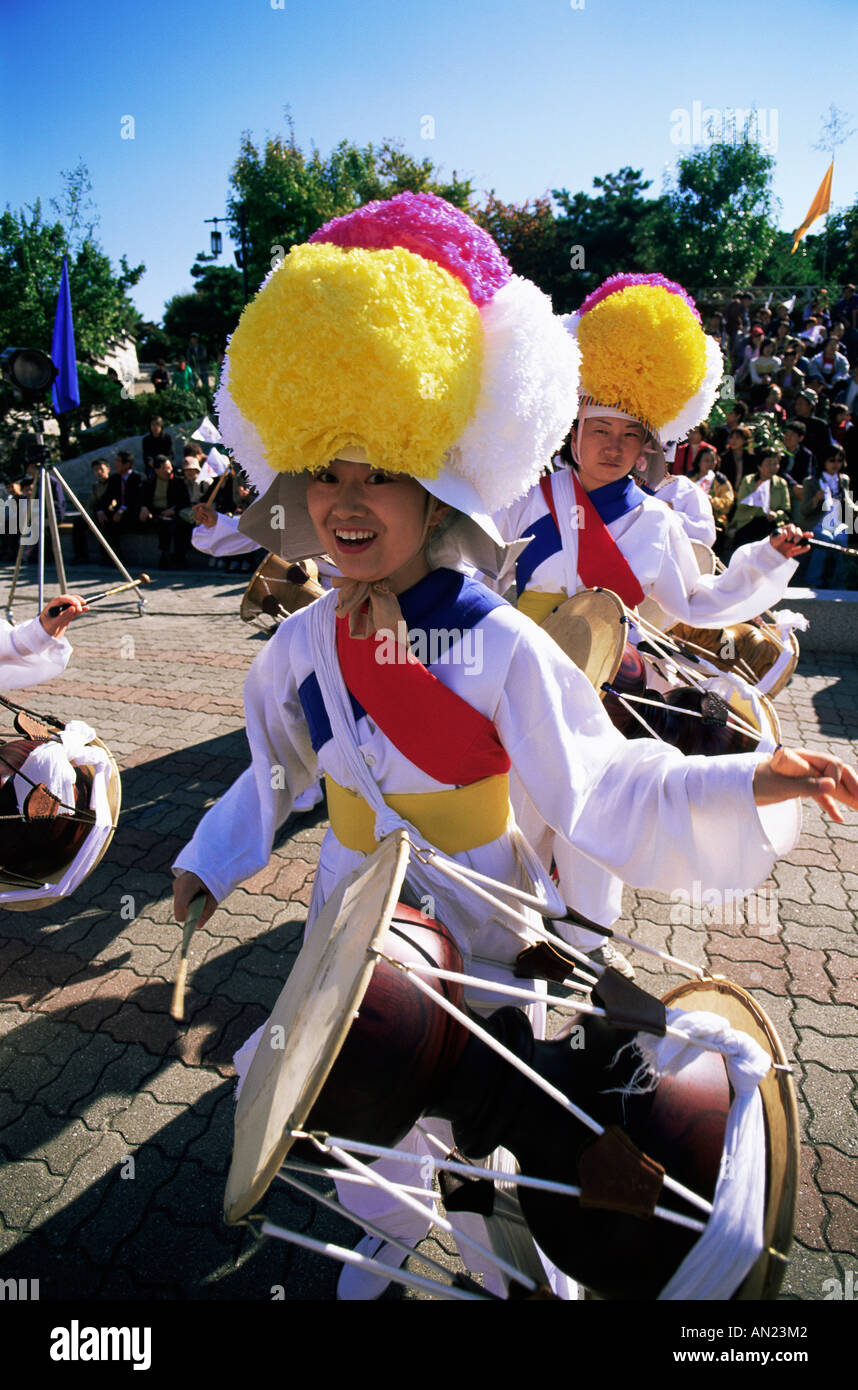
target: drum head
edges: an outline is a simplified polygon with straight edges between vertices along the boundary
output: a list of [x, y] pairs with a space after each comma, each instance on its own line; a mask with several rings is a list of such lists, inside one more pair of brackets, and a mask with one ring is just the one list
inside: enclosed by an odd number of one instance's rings
[[611, 590], [593, 589], [580, 592], [562, 603], [542, 624], [545, 631], [554, 639], [564, 652], [585, 674], [601, 698], [603, 684], [612, 682], [618, 671], [628, 636], [628, 621], [623, 603]]
[[690, 541], [700, 573], [704, 575], [713, 575], [716, 571], [716, 557], [711, 548], [700, 541], [692, 539]]
[[[264, 621], [265, 625], [273, 630], [281, 619], [268, 611], [268, 607], [274, 607], [272, 600], [288, 615], [311, 602], [315, 596], [302, 585], [289, 580], [286, 576], [293, 565], [274, 554], [269, 554], [255, 571], [242, 598], [239, 617], [245, 622]], [[318, 580], [318, 568], [312, 560], [304, 560], [301, 565], [310, 579]]]
[[315, 921], [263, 1033], [243, 1085], [236, 1108], [234, 1149], [224, 1202], [226, 1221], [233, 1224], [252, 1209], [268, 1188], [293, 1142], [290, 1131], [301, 1128], [317, 1099], [349, 1031], [374, 971], [373, 951], [382, 947], [407, 869], [409, 847], [403, 831], [397, 831], [338, 886]]
[[[94, 738], [88, 746], [98, 747], [107, 753], [110, 766], [110, 771], [107, 789], [107, 799], [111, 815], [112, 827], [86, 876], [96, 867], [103, 857], [111, 842], [119, 815], [121, 803], [121, 780], [119, 770], [113, 756], [100, 739]], [[7, 901], [2, 903], [3, 910], [10, 911], [42, 910], [62, 901], [61, 896]], [[68, 860], [43, 876], [43, 883], [48, 884], [58, 884], [68, 870], [79, 850], [75, 851]], [[4, 890], [16, 890], [22, 887], [21, 883], [0, 874], [0, 894]]]
[[[743, 1300], [775, 1299], [782, 1281], [793, 1234], [800, 1167], [800, 1134], [794, 1086], [789, 1072], [770, 1070], [760, 1085], [766, 1132], [766, 1194], [764, 1228], [765, 1249], [733, 1298]], [[715, 1013], [726, 1019], [732, 1027], [746, 1032], [780, 1064], [788, 1061], [776, 1031], [764, 1011], [744, 989], [717, 975], [712, 979], [688, 981], [669, 991], [662, 999], [666, 1005]]]

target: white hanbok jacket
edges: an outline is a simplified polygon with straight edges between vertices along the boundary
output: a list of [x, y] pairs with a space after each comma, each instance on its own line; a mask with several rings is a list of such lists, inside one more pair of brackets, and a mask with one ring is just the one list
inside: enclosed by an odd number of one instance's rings
[[[686, 758], [672, 747], [652, 741], [627, 742], [611, 724], [589, 682], [544, 632], [477, 582], [449, 570], [436, 570], [399, 598], [410, 630], [468, 629], [468, 635], [428, 669], [442, 682], [493, 722], [511, 763], [512, 801], [532, 838], [550, 835], [629, 884], [666, 892], [701, 885], [719, 890], [748, 891], [767, 877], [775, 859], [793, 846], [801, 823], [797, 804], [762, 810], [754, 804], [752, 780], [759, 755]], [[219, 901], [269, 862], [275, 834], [299, 797], [322, 772], [346, 788], [353, 784], [344, 755], [334, 739], [318, 692], [309, 632], [311, 608], [290, 615], [252, 664], [243, 689], [252, 764], [204, 817], [173, 869], [194, 871]], [[472, 961], [510, 966], [523, 945], [479, 902], [473, 909], [451, 895], [436, 908]], [[382, 795], [448, 790], [398, 751], [367, 714], [356, 712], [359, 751]], [[453, 857], [499, 881], [522, 886], [538, 882], [539, 866], [511, 816], [503, 836]], [[360, 862], [362, 855], [343, 846], [331, 829], [323, 841], [310, 912], [311, 921], [337, 882]], [[311, 607], [337, 604], [332, 592]]]
[[668, 476], [657, 490], [656, 499], [672, 506], [674, 514], [680, 521], [686, 534], [690, 539], [711, 547], [716, 540], [716, 526], [711, 502], [706, 492], [688, 477], [681, 475]]
[[[781, 599], [798, 562], [781, 556], [766, 538], [737, 550], [723, 575], [702, 575], [680, 518], [655, 497], [646, 496], [640, 505], [606, 526], [646, 594], [675, 620], [699, 627], [720, 627], [754, 618]], [[577, 546], [574, 528], [567, 529], [562, 546], [537, 566], [527, 584], [527, 592], [572, 595], [584, 587], [577, 571]], [[505, 540], [512, 541], [527, 537], [534, 523], [548, 515], [548, 508], [539, 486], [494, 518]]]
[[61, 674], [67, 665], [73, 648], [65, 637], [54, 638], [42, 626], [37, 617], [14, 627], [4, 620], [0, 620], [0, 690], [14, 690], [41, 683]]

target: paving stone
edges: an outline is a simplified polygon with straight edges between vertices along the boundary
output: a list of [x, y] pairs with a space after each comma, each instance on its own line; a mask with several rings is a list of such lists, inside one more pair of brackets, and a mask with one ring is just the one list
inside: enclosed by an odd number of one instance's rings
[[11, 1229], [25, 1227], [42, 1204], [64, 1187], [62, 1178], [51, 1173], [44, 1161], [28, 1159], [0, 1169], [0, 1208], [5, 1222]]
[[801, 1175], [797, 1203], [794, 1239], [813, 1249], [824, 1250], [828, 1249], [824, 1233], [824, 1226], [828, 1216], [828, 1211], [820, 1195], [817, 1184], [812, 1174], [816, 1161], [814, 1151], [807, 1145], [801, 1145]]
[[858, 1037], [834, 1037], [819, 1033], [810, 1028], [805, 1028], [801, 1032], [798, 1048], [798, 1054], [803, 1061], [818, 1061], [823, 1065], [834, 1070], [844, 1072], [858, 1068]]
[[67, 1249], [70, 1234], [83, 1220], [100, 1206], [109, 1185], [111, 1175], [128, 1155], [128, 1145], [119, 1134], [109, 1133], [102, 1136], [98, 1145], [83, 1154], [58, 1186], [58, 1190], [33, 1211], [29, 1223], [32, 1228], [40, 1227], [44, 1238], [53, 1245]]
[[833, 951], [828, 954], [828, 972], [834, 981], [833, 998], [838, 1003], [858, 1005], [858, 955], [849, 956], [837, 951]]
[[812, 1114], [807, 1133], [812, 1143], [832, 1145], [851, 1155], [858, 1155], [858, 1117], [853, 1097], [854, 1084], [845, 1073], [834, 1071], [810, 1061], [806, 1066], [806, 1074], [799, 1087]]
[[858, 1205], [854, 1205], [841, 1196], [833, 1194], [826, 1197], [826, 1202], [831, 1212], [831, 1218], [827, 1228], [826, 1235], [830, 1248], [858, 1257]]
[[827, 1036], [856, 1037], [856, 1019], [854, 1010], [846, 1006], [812, 1003], [803, 999], [798, 999], [791, 1018], [796, 1028], [811, 1028]]
[[133, 1234], [145, 1220], [160, 1188], [168, 1182], [175, 1170], [175, 1162], [164, 1155], [155, 1144], [146, 1144], [142, 1148], [130, 1150], [120, 1163], [98, 1209], [75, 1231], [75, 1244], [96, 1261], [102, 1262], [113, 1255], [124, 1239]]
[[810, 950], [798, 944], [791, 944], [787, 964], [792, 981], [791, 994], [802, 995], [821, 1002], [827, 1002], [831, 995], [831, 981], [826, 969], [826, 959], [823, 950]]
[[818, 1150], [819, 1164], [816, 1176], [816, 1184], [824, 1193], [838, 1193], [858, 1206], [858, 1160], [848, 1157], [835, 1148], [828, 1146], [820, 1146]]

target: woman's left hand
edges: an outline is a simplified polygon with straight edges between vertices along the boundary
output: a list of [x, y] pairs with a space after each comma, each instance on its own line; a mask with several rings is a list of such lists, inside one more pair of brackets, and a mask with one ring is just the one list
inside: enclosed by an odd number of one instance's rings
[[796, 750], [781, 747], [756, 767], [753, 780], [754, 798], [757, 805], [769, 805], [801, 797], [813, 798], [837, 824], [844, 821], [836, 802], [858, 810], [858, 776], [853, 768], [834, 757], [804, 749]]
[[803, 531], [797, 526], [789, 522], [770, 536], [769, 540], [774, 549], [787, 558], [791, 559], [807, 552], [809, 547], [806, 543], [806, 539], [810, 534]]

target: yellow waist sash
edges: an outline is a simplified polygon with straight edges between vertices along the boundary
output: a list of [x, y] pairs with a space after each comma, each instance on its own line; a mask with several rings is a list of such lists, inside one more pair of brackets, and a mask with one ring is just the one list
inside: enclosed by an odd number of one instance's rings
[[558, 593], [543, 592], [525, 589], [518, 600], [517, 606], [519, 611], [523, 613], [537, 623], [541, 625], [545, 618], [569, 596], [564, 590]]
[[[473, 849], [497, 839], [505, 833], [509, 817], [509, 780], [507, 774], [498, 774], [463, 787], [429, 793], [388, 795], [383, 798], [386, 804], [418, 829], [431, 845], [450, 855]], [[331, 827], [338, 840], [348, 849], [368, 854], [378, 846], [374, 834], [375, 814], [359, 793], [340, 787], [330, 776], [326, 776], [326, 788]]]

